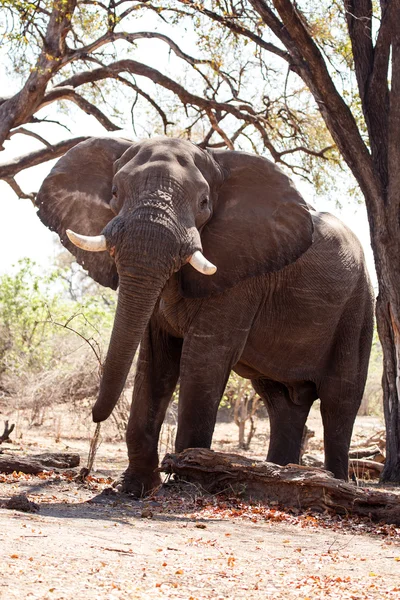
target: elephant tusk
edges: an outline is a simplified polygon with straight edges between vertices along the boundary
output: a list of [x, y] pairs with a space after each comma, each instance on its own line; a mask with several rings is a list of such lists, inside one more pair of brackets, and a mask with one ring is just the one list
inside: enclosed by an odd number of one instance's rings
[[104, 235], [92, 236], [81, 235], [76, 233], [71, 230], [67, 229], [66, 233], [70, 241], [76, 246], [81, 249], [94, 252], [98, 252], [107, 250], [106, 239]]
[[188, 262], [198, 271], [205, 275], [213, 275], [218, 268], [205, 258], [201, 251], [195, 251], [194, 253]]

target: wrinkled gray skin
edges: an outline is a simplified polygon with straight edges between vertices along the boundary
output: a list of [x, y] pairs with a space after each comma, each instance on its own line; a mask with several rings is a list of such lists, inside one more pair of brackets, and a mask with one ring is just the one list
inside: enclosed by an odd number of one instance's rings
[[[186, 141], [161, 138], [134, 143], [124, 140], [94, 138], [75, 147], [60, 159], [43, 184], [38, 197], [39, 217], [55, 231], [97, 282], [119, 289], [118, 306], [97, 402], [92, 410], [95, 423], [107, 419], [119, 398], [139, 342], [141, 346], [127, 435], [129, 466], [122, 479], [123, 489], [140, 497], [159, 483], [157, 446], [160, 429], [175, 386], [180, 378], [179, 410], [176, 451], [191, 447], [210, 447], [218, 408], [231, 369], [250, 380], [268, 408], [272, 428], [267, 460], [283, 465], [298, 462], [303, 429], [313, 401], [320, 397], [325, 439], [325, 464], [338, 478], [347, 479], [349, 446], [353, 423], [363, 395], [372, 336], [373, 298], [362, 249], [354, 234], [331, 214], [316, 212], [308, 207], [287, 176], [268, 160], [254, 155], [229, 151], [207, 152]], [[105, 234], [108, 252], [92, 253], [72, 247], [65, 234], [67, 228], [86, 235]], [[196, 271], [187, 262], [197, 249], [219, 269], [209, 277]]]

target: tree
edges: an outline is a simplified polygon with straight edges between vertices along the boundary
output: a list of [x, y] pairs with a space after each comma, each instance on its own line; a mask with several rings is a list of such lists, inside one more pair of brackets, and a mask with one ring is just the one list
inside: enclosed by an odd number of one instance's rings
[[[10, 77], [19, 77], [22, 85], [16, 94], [0, 99], [0, 149], [6, 148], [8, 140], [17, 134], [33, 137], [44, 146], [35, 151], [0, 164], [0, 179], [6, 180], [19, 197], [35, 198], [34, 192], [24, 192], [14, 177], [24, 169], [58, 157], [84, 138], [71, 136], [51, 144], [38, 131], [49, 119], [43, 112], [54, 104], [74, 105], [97, 120], [108, 131], [115, 131], [122, 128], [130, 108], [133, 126], [136, 118], [143, 118], [146, 103], [151, 111], [152, 124], [149, 133], [165, 133], [184, 136], [204, 146], [233, 148], [241, 143], [257, 151], [267, 148], [274, 159], [296, 172], [309, 176], [318, 157], [335, 158], [335, 150], [329, 135], [319, 134], [319, 113], [310, 106], [310, 96], [300, 101], [295, 96], [292, 108], [289, 96], [265, 94], [268, 78], [263, 71], [269, 71], [260, 56], [246, 48], [248, 39], [221, 38], [220, 29], [207, 39], [203, 32], [197, 36], [193, 17], [179, 1], [162, 7], [149, 2], [120, 0], [37, 0], [33, 2], [18, 0], [0, 0], [3, 10], [0, 22], [4, 48], [8, 49]], [[171, 65], [172, 75], [166, 74], [162, 57], [160, 70], [136, 59], [136, 54], [145, 52], [146, 39], [164, 43], [164, 64], [169, 53], [174, 55]], [[181, 49], [176, 40], [181, 38], [185, 27], [194, 41], [189, 45], [202, 53], [201, 58], [195, 58]], [[254, 88], [253, 81], [255, 64], [258, 68], [260, 85]], [[143, 24], [154, 26], [154, 30], [135, 30]], [[297, 159], [290, 163], [286, 158], [295, 154]], [[227, 59], [230, 51], [234, 57]]]

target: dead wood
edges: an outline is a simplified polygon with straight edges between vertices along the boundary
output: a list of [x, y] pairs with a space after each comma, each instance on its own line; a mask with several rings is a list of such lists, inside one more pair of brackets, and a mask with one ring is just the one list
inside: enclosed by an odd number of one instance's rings
[[301, 458], [301, 465], [308, 467], [313, 467], [324, 468], [324, 461], [319, 458], [310, 454], [303, 454]]
[[304, 427], [302, 439], [301, 443], [300, 456], [300, 462], [302, 462], [302, 458], [303, 456], [307, 451], [310, 439], [315, 436], [315, 432], [312, 430], [306, 425]]
[[400, 525], [400, 498], [398, 494], [357, 488], [353, 485], [336, 479], [329, 472], [319, 468], [313, 468], [296, 465], [279, 466], [272, 463], [257, 461], [235, 454], [226, 454], [205, 449], [189, 449], [179, 454], [166, 454], [159, 471], [174, 474], [186, 481], [197, 484], [209, 493], [235, 493], [248, 500], [255, 500], [280, 505], [287, 508], [308, 509], [319, 512], [329, 510], [339, 514], [362, 516]]
[[76, 467], [80, 464], [80, 456], [77, 454], [55, 453], [53, 454], [34, 455], [29, 457], [14, 457], [13, 455], [3, 454], [0, 457], [0, 472], [7, 474], [13, 473], [14, 471], [29, 474], [37, 474], [43, 471], [55, 468], [58, 469], [66, 469]]
[[24, 512], [29, 512], [34, 513], [39, 511], [39, 505], [31, 501], [27, 498], [26, 494], [20, 494], [12, 497], [6, 502], [4, 504], [4, 508], [12, 510], [16, 510]]
[[[383, 456], [381, 453], [380, 448], [376, 445], [372, 446], [366, 447], [359, 447], [352, 449], [350, 449], [349, 454], [350, 459], [360, 459], [364, 458], [373, 457], [379, 455]], [[372, 461], [375, 458], [371, 458]], [[380, 462], [382, 461], [377, 461]]]
[[371, 478], [379, 478], [385, 466], [381, 463], [373, 460], [363, 459], [350, 459], [349, 466], [349, 474], [350, 476], [354, 474], [357, 478], [363, 478], [367, 477]]
[[4, 423], [4, 429], [3, 433], [0, 437], [0, 445], [4, 442], [10, 441], [9, 437], [15, 427], [15, 424], [11, 424], [9, 427], [9, 422], [7, 419]]
[[349, 458], [363, 458], [376, 454], [380, 452], [380, 449], [376, 445], [374, 446], [368, 446], [370, 447], [362, 446], [357, 446], [353, 448], [350, 448], [349, 454]]
[[371, 435], [368, 439], [361, 443], [361, 446], [370, 447], [368, 446], [374, 445], [378, 446], [381, 451], [383, 452], [385, 451], [386, 443], [386, 434], [385, 430], [381, 430]]

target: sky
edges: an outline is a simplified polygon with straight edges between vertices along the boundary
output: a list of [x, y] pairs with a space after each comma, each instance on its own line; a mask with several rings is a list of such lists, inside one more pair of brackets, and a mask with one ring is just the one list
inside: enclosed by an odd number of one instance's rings
[[[0, 181], [0, 274], [10, 271], [20, 258], [29, 257], [45, 268], [50, 266], [59, 250], [54, 240], [56, 236], [43, 226], [36, 215], [36, 210], [30, 200], [19, 199], [5, 182]], [[350, 200], [339, 198], [341, 209], [337, 205], [335, 197], [329, 198], [316, 195], [311, 185], [298, 177], [294, 177], [295, 183], [306, 200], [317, 209], [331, 212], [343, 220], [358, 236], [363, 246], [372, 280], [376, 285], [376, 279], [369, 235], [369, 230], [365, 207]], [[68, 116], [62, 115], [56, 117], [70, 127], [72, 136], [88, 135], [99, 136], [111, 135], [137, 139], [129, 123], [125, 123], [125, 129], [111, 134], [105, 131], [97, 120], [72, 106]], [[165, 52], [165, 46], [161, 41], [145, 40], [142, 47], [146, 54], [140, 58], [161, 70], [173, 68], [175, 58], [169, 53]], [[0, 153], [0, 163], [5, 162], [11, 158], [42, 147], [40, 142], [24, 135], [15, 135], [5, 146], [5, 150]], [[43, 180], [52, 167], [55, 161], [52, 161], [24, 171], [17, 176], [16, 180], [24, 191], [29, 192], [38, 190]], [[59, 126], [51, 124], [41, 125], [34, 129], [52, 143], [68, 137], [68, 133]], [[19, 89], [19, 82], [9, 77], [6, 73], [0, 49], [0, 88], [4, 95], [12, 94]], [[42, 110], [39, 116], [54, 118], [55, 106], [51, 105]], [[154, 29], [153, 24], [144, 23], [145, 27], [138, 26], [135, 30]], [[195, 49], [188, 47], [183, 48], [195, 55]], [[136, 133], [140, 135], [140, 125]], [[185, 35], [185, 41], [191, 36]]]

